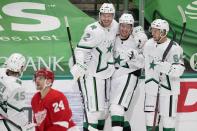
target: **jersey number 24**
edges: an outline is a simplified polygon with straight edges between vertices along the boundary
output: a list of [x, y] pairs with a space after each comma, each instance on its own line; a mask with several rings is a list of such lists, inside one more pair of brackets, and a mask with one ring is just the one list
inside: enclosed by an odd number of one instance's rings
[[63, 101], [61, 99], [61, 101], [53, 103], [52, 107], [53, 106], [54, 107], [54, 111], [55, 113], [61, 111], [59, 110], [64, 110], [65, 109]]

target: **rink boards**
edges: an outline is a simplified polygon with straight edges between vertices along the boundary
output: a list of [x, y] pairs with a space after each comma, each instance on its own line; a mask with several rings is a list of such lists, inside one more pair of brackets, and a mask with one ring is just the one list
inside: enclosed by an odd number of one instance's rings
[[[181, 81], [181, 95], [179, 96], [178, 107], [178, 116], [177, 131], [185, 131], [187, 130], [192, 131], [196, 131], [197, 129], [197, 125], [195, 124], [197, 121], [197, 78], [183, 78]], [[63, 79], [59, 80], [55, 80], [53, 87], [61, 91], [66, 95], [68, 99], [73, 112], [73, 119], [82, 130], [82, 126], [83, 114], [81, 100], [76, 83], [73, 80], [69, 79]], [[130, 108], [127, 113], [130, 118], [130, 121], [132, 125], [132, 131], [145, 131], [145, 118], [143, 110], [144, 98], [144, 81], [142, 78], [135, 92]], [[32, 117], [31, 114], [30, 102], [32, 95], [36, 92], [35, 87], [35, 86], [32, 80], [23, 80], [23, 86], [26, 88], [27, 92], [26, 107], [29, 107], [29, 113], [28, 113], [30, 121]], [[108, 121], [105, 128], [109, 128], [110, 126], [109, 121]], [[108, 130], [110, 129], [105, 129]]]

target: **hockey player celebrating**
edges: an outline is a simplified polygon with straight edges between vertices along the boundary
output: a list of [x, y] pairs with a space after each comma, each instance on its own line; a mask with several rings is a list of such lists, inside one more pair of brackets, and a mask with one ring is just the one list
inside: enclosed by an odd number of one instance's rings
[[41, 69], [35, 72], [34, 79], [36, 86], [37, 90], [40, 90], [33, 97], [31, 102], [32, 108], [34, 114], [33, 118], [35, 123], [36, 123], [36, 131], [79, 131], [79, 130], [75, 125], [75, 124], [72, 120], [72, 113], [67, 99], [64, 94], [54, 89], [52, 89], [52, 85], [54, 80], [54, 73], [51, 71], [45, 68], [41, 68]]
[[[145, 108], [147, 131], [152, 131], [153, 125], [157, 124], [156, 125], [156, 131], [160, 130], [158, 129], [158, 118], [155, 117], [155, 112], [160, 114], [163, 127], [163, 131], [175, 131], [176, 115], [177, 105], [177, 101], [180, 88], [180, 81], [179, 77], [183, 74], [184, 70], [184, 64], [182, 59], [183, 51], [181, 47], [177, 43], [173, 42], [173, 44], [168, 53], [165, 60], [163, 62], [162, 59], [163, 55], [169, 44], [171, 40], [167, 38], [167, 34], [169, 31], [169, 25], [167, 21], [160, 19], [155, 19], [151, 24], [151, 28], [152, 38], [148, 40], [148, 41], [145, 45], [144, 49], [145, 63], [145, 90], [146, 94], [145, 99]], [[156, 110], [156, 101], [159, 100], [158, 110]], [[157, 119], [157, 121], [154, 121], [154, 117]], [[160, 99], [157, 99], [157, 95], [158, 97]], [[156, 94], [159, 93], [159, 95]]]
[[[134, 23], [134, 19], [132, 15], [127, 13], [123, 13], [125, 14], [122, 14], [119, 20], [119, 34], [116, 38], [116, 40], [114, 50], [115, 67], [116, 69], [112, 77], [112, 80], [110, 96], [110, 111], [112, 123], [112, 131], [131, 131], [128, 120], [127, 123], [124, 116], [125, 112], [128, 108], [132, 98], [133, 94], [134, 91], [137, 86], [138, 82], [138, 78], [140, 75], [140, 68], [144, 66], [142, 65], [141, 65], [138, 60], [137, 61], [138, 57], [143, 57], [141, 53], [140, 55], [139, 41], [136, 41], [137, 38], [133, 35], [132, 34]], [[141, 32], [141, 34], [145, 35], [145, 38], [144, 43], [147, 39], [148, 40], [145, 34], [146, 33]], [[138, 34], [139, 30], [134, 34]], [[126, 128], [122, 126], [127, 125]]]
[[0, 129], [3, 131], [25, 131], [29, 129], [31, 127], [28, 123], [28, 117], [26, 113], [25, 113], [23, 109], [25, 97], [25, 91], [23, 87], [22, 89], [22, 82], [20, 79], [25, 68], [26, 61], [24, 56], [18, 53], [12, 53], [5, 63], [5, 67], [4, 68], [0, 68]]
[[[90, 126], [98, 129], [102, 131], [104, 127], [105, 109], [109, 107], [106, 105], [107, 97], [106, 95], [110, 85], [110, 78], [115, 70], [112, 52], [114, 44], [116, 34], [118, 30], [118, 23], [114, 20], [115, 10], [113, 4], [108, 3], [104, 3], [100, 8], [99, 21], [91, 24], [87, 26], [82, 37], [75, 50], [76, 60], [76, 64], [71, 68], [71, 72], [75, 80], [80, 78], [83, 89], [83, 93], [85, 97], [87, 114], [88, 120], [89, 123], [84, 123], [84, 130], [88, 130], [87, 128]], [[87, 62], [87, 57], [89, 58], [90, 55], [92, 59]]]

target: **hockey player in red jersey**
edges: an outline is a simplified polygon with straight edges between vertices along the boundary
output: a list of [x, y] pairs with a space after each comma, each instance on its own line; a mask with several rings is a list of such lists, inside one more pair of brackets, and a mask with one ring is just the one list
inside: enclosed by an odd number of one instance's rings
[[41, 68], [41, 69], [35, 72], [34, 79], [37, 90], [40, 90], [33, 97], [31, 102], [32, 108], [34, 115], [33, 117], [36, 124], [36, 131], [79, 131], [72, 119], [72, 113], [67, 99], [64, 94], [56, 90], [52, 89], [52, 85], [54, 80], [54, 73], [51, 71], [45, 68]]

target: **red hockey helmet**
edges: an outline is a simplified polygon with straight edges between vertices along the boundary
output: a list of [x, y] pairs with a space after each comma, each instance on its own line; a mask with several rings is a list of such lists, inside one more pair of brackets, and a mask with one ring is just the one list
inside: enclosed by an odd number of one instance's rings
[[54, 73], [50, 70], [46, 68], [41, 68], [39, 71], [38, 69], [34, 75], [34, 79], [36, 79], [36, 77], [42, 76], [46, 78], [47, 79], [51, 79], [53, 84], [54, 79]]

